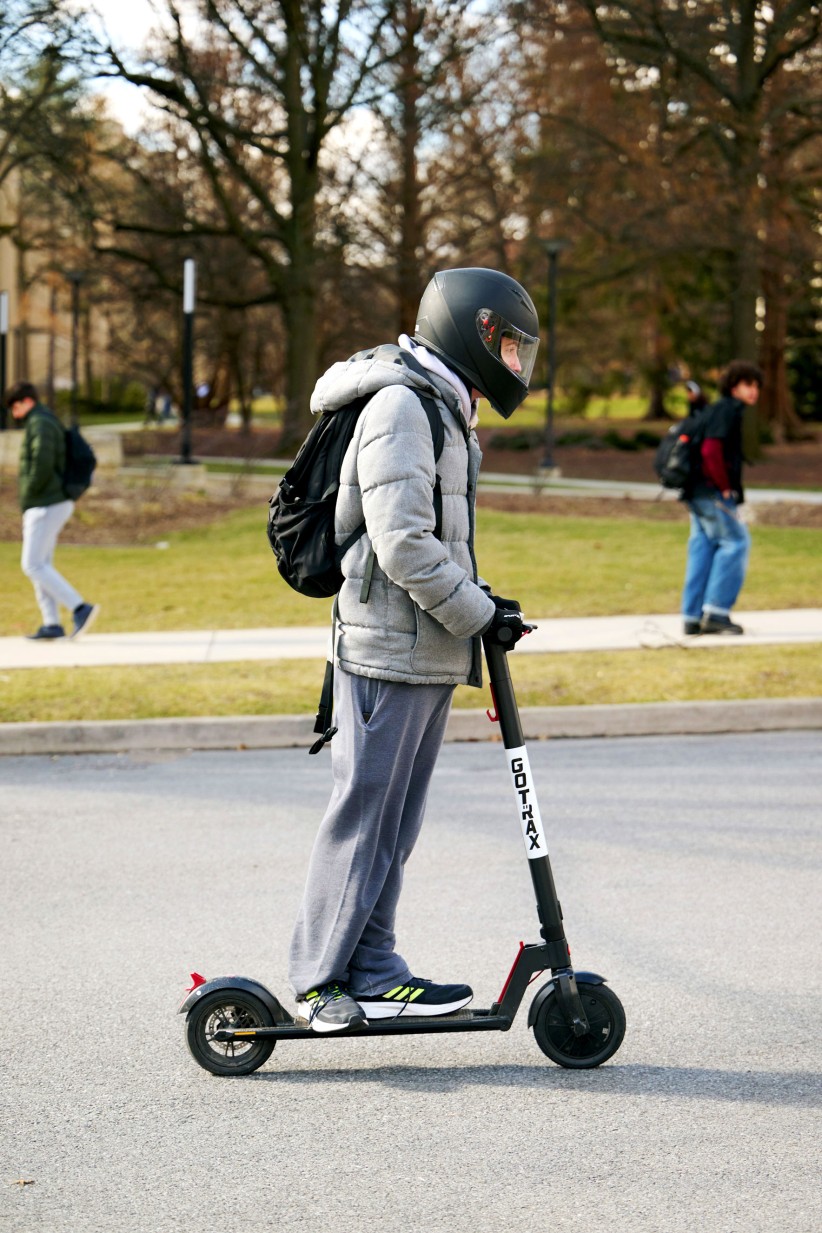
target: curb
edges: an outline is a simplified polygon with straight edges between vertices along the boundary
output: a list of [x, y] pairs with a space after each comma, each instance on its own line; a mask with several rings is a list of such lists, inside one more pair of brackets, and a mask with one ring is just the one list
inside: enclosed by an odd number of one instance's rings
[[[262, 717], [193, 718], [63, 723], [22, 723], [0, 724], [0, 755], [12, 756], [134, 752], [141, 751], [307, 748], [316, 740], [310, 716], [282, 716]], [[822, 698], [689, 703], [685, 702], [543, 708], [524, 708], [520, 714], [526, 740], [765, 732], [804, 729], [822, 729]], [[458, 710], [451, 713], [445, 739], [450, 742], [499, 740], [498, 729], [489, 723], [485, 710]]]

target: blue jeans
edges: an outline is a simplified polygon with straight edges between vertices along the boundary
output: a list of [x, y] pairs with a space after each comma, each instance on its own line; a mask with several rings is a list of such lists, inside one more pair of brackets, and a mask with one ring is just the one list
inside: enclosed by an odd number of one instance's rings
[[691, 523], [685, 580], [682, 599], [682, 613], [685, 620], [698, 621], [702, 615], [729, 615], [744, 582], [750, 548], [750, 534], [745, 524], [740, 521], [735, 503], [732, 499], [724, 500], [717, 497], [697, 496], [687, 502]]

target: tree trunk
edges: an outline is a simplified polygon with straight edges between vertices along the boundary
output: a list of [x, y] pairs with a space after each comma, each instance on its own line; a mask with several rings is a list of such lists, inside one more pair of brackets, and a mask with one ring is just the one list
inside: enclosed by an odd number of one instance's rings
[[419, 269], [419, 256], [422, 240], [417, 152], [420, 137], [418, 111], [420, 92], [418, 73], [416, 39], [422, 20], [419, 10], [412, 0], [405, 0], [403, 8], [403, 36], [404, 42], [401, 60], [402, 75], [398, 89], [402, 112], [400, 137], [402, 152], [400, 203], [400, 238], [398, 260], [398, 323], [400, 332], [413, 334], [416, 322], [416, 316], [422, 292]]
[[22, 246], [18, 244], [16, 248], [16, 284], [18, 304], [19, 325], [16, 330], [15, 367], [15, 380], [31, 380], [30, 367], [28, 318], [29, 302], [27, 286], [25, 252]]
[[[760, 293], [760, 262], [759, 221], [761, 217], [758, 146], [753, 118], [738, 134], [735, 146], [735, 156], [730, 162], [734, 216], [732, 235], [731, 349], [733, 354], [728, 359], [740, 359], [755, 362], [759, 349], [759, 335], [757, 329], [757, 306]], [[743, 449], [750, 462], [762, 456], [757, 412], [755, 408], [748, 408], [743, 419]]]
[[288, 338], [286, 357], [286, 403], [283, 418], [280, 446], [287, 451], [299, 446], [310, 426], [310, 399], [317, 377], [316, 311], [314, 297], [304, 293], [287, 297], [284, 307], [284, 313]]
[[[762, 125], [761, 121], [762, 89], [756, 58], [757, 0], [743, 0], [739, 7], [737, 24], [731, 40], [736, 64], [736, 98], [734, 134], [729, 161], [734, 224], [733, 233], [731, 344], [734, 357], [754, 362], [758, 354], [757, 307], [760, 290], [760, 246], [759, 235], [762, 216], [762, 204], [760, 182]], [[746, 408], [743, 420], [743, 449], [747, 458], [753, 462], [762, 455], [758, 416], [755, 408]]]
[[56, 352], [57, 297], [57, 287], [53, 281], [50, 290], [48, 337], [48, 348], [46, 394], [46, 400], [49, 407], [53, 408], [55, 404]]
[[665, 406], [664, 399], [665, 391], [664, 384], [658, 379], [653, 382], [650, 392], [648, 408], [643, 418], [644, 421], [671, 420], [672, 416]]
[[757, 303], [760, 292], [759, 263], [756, 210], [742, 206], [737, 216], [733, 239], [731, 310], [731, 358], [744, 359], [754, 363], [758, 350], [757, 313]]
[[647, 322], [648, 363], [646, 373], [650, 386], [649, 406], [643, 418], [644, 421], [669, 420], [673, 418], [665, 406], [664, 399], [668, 383], [668, 375], [670, 364], [670, 341], [664, 336], [661, 322], [662, 316], [663, 289], [658, 277], [651, 275], [648, 291], [649, 314]]
[[765, 164], [767, 189], [764, 195], [766, 231], [762, 254], [762, 288], [765, 305], [764, 327], [761, 338], [760, 361], [763, 373], [763, 388], [759, 414], [768, 422], [775, 441], [801, 440], [805, 435], [801, 421], [796, 413], [788, 380], [786, 357], [790, 295], [789, 275], [793, 240], [791, 212], [791, 175], [784, 144], [777, 137], [768, 146]]
[[93, 352], [91, 336], [91, 306], [86, 305], [82, 321], [85, 379], [87, 408], [89, 412], [97, 410], [97, 403], [94, 393]]
[[243, 354], [243, 333], [239, 331], [232, 335], [229, 374], [233, 379], [233, 383], [239, 405], [241, 424], [241, 433], [246, 437], [250, 437], [251, 429], [252, 410], [244, 373]]
[[[291, 13], [293, 27], [289, 29], [283, 76], [283, 98], [287, 120], [288, 140], [287, 159], [291, 213], [285, 227], [284, 242], [288, 255], [288, 266], [282, 273], [282, 303], [286, 337], [286, 400], [279, 446], [286, 452], [297, 449], [310, 425], [310, 397], [317, 378], [319, 344], [316, 325], [317, 307], [317, 272], [316, 203], [319, 186], [320, 116], [307, 114], [302, 93], [304, 31], [301, 7], [296, 5]], [[315, 102], [326, 106], [327, 97], [316, 97]]]
[[800, 440], [804, 435], [802, 424], [795, 411], [788, 381], [786, 360], [789, 296], [784, 257], [777, 246], [767, 251], [763, 268], [763, 290], [766, 308], [760, 355], [763, 378], [763, 388], [760, 406], [762, 418], [769, 424], [775, 441]]

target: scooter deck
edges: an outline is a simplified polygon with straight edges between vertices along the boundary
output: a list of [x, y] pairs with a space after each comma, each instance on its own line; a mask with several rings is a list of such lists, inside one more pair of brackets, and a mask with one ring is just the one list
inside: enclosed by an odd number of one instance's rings
[[221, 1029], [214, 1033], [212, 1039], [219, 1042], [267, 1038], [277, 1040], [309, 1039], [316, 1041], [368, 1036], [470, 1031], [507, 1031], [511, 1026], [512, 1020], [509, 1016], [498, 1013], [493, 1009], [460, 1010], [443, 1016], [408, 1016], [402, 1013], [392, 1018], [369, 1021], [363, 1027], [346, 1029], [340, 1032], [320, 1033], [309, 1027], [307, 1019], [299, 1018], [272, 1026], [249, 1029]]

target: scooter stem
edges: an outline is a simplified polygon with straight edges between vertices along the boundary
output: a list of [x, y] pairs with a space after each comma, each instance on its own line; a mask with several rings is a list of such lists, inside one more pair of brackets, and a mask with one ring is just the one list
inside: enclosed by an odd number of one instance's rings
[[483, 637], [483, 646], [500, 729], [518, 804], [522, 828], [541, 926], [541, 934], [546, 943], [564, 943], [565, 963], [569, 963], [561, 912], [549, 859], [545, 834], [541, 818], [507, 659], [508, 653], [487, 637]]

